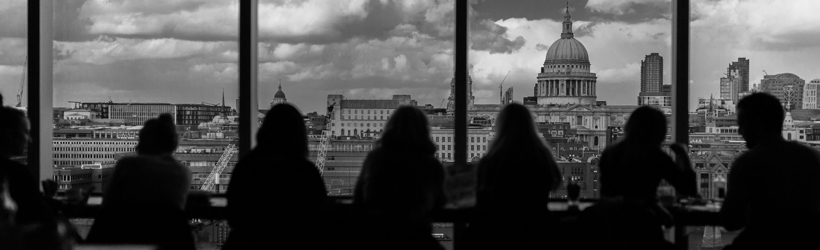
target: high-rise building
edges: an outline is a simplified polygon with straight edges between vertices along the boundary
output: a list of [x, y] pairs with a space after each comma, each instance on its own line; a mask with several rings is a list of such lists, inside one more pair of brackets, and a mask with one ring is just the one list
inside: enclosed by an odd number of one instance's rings
[[730, 100], [734, 103], [737, 103], [740, 93], [745, 91], [741, 91], [742, 85], [742, 78], [739, 70], [731, 70], [726, 77], [720, 78], [720, 99], [725, 100]]
[[731, 75], [733, 70], [736, 71], [740, 79], [740, 89], [738, 92], [749, 92], [749, 60], [744, 57], [740, 57], [737, 62], [732, 62], [727, 69], [727, 75]]
[[504, 93], [503, 97], [502, 98], [502, 105], [504, 104], [508, 104], [513, 102], [513, 87], [509, 87]]
[[652, 53], [645, 56], [645, 59], [641, 63], [641, 83], [640, 92], [662, 92], [663, 78], [663, 58], [657, 53]]
[[790, 110], [802, 108], [802, 103], [805, 80], [791, 73], [782, 73], [775, 75], [765, 75], [760, 84], [760, 91], [768, 93], [773, 95], [779, 99], [784, 107]]
[[820, 97], [820, 91], [818, 91], [818, 86], [820, 86], [820, 78], [812, 80], [804, 86], [803, 90], [802, 109], [818, 109], [818, 97]]

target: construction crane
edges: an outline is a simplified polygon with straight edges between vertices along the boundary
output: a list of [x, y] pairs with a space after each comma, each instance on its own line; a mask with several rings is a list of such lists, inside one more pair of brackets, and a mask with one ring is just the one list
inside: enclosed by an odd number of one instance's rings
[[769, 75], [765, 70], [761, 70], [764, 72], [764, 75]]
[[508, 76], [510, 72], [509, 70], [508, 73], [507, 73], [502, 81], [499, 86], [499, 92], [500, 104], [503, 105], [505, 104], [503, 98], [503, 84]]
[[236, 144], [238, 139], [234, 139], [236, 140], [231, 141], [225, 149], [223, 153], [207, 178], [205, 182], [201, 187], [200, 190], [205, 191], [217, 191], [213, 190], [218, 182], [219, 177], [226, 167], [228, 163], [232, 157], [238, 150]]
[[[326, 123], [325, 130], [322, 131], [322, 135], [319, 146], [319, 150], [315, 164], [320, 173], [321, 177], [323, 174], [325, 164], [325, 160], [327, 152], [327, 148], [329, 147], [331, 134], [333, 130], [334, 126], [333, 120], [333, 110], [336, 103], [332, 103], [327, 109], [327, 118], [325, 122]], [[330, 127], [328, 128], [327, 124], [330, 124]]]
[[25, 86], [25, 82], [27, 67], [27, 55], [24, 60], [24, 68], [22, 74], [20, 86], [17, 95], [17, 102], [15, 106], [16, 107], [22, 107], [22, 103], [23, 93]]

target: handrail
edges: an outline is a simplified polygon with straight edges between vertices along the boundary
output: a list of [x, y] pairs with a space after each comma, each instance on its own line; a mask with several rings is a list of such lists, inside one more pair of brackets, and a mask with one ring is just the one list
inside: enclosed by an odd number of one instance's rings
[[[671, 212], [678, 222], [685, 226], [721, 225], [717, 211], [700, 211], [687, 209], [679, 206], [667, 206], [666, 208]], [[445, 222], [465, 223], [470, 221], [475, 214], [475, 210], [472, 206], [465, 208], [447, 208], [433, 212], [432, 216], [434, 221]], [[196, 218], [220, 220], [226, 219], [225, 206], [212, 206], [209, 204], [202, 205], [198, 204], [189, 204], [185, 210], [185, 214], [192, 218]], [[68, 218], [93, 218], [102, 210], [102, 205], [84, 205], [64, 212]], [[328, 196], [327, 201], [331, 206], [351, 206], [352, 197], [348, 196]], [[551, 212], [559, 216], [565, 216], [573, 214], [566, 210], [552, 210]], [[563, 199], [550, 199], [550, 203], [557, 203], [562, 204], [567, 200]], [[591, 199], [582, 199], [580, 203], [593, 203], [597, 200]], [[225, 194], [215, 194], [212, 197], [222, 198]]]
[[[686, 228], [689, 226], [717, 226], [721, 225], [718, 211], [706, 211], [689, 209], [679, 206], [666, 206], [667, 210], [672, 214], [675, 219], [674, 229], [676, 245], [685, 249], [688, 245], [688, 236]], [[454, 230], [458, 231], [466, 228], [466, 225], [474, 220], [477, 212], [475, 208], [471, 207], [470, 208], [444, 209], [432, 212], [432, 220], [436, 222], [449, 222], [454, 223]], [[185, 215], [190, 219], [227, 220], [226, 208], [223, 206], [212, 206], [209, 204], [189, 204], [185, 209]], [[65, 216], [69, 218], [93, 218], [100, 213], [102, 209], [102, 205], [83, 205], [85, 206], [75, 207], [64, 212]], [[327, 200], [329, 209], [333, 209], [348, 206], [352, 206], [351, 197], [347, 196], [329, 196]], [[567, 210], [552, 210], [551, 212], [556, 216], [560, 218], [566, 218], [580, 215], [579, 211]], [[551, 203], [558, 202], [563, 203], [567, 200], [561, 199], [550, 199]], [[223, 195], [219, 194], [214, 194], [209, 197], [214, 197], [222, 199]], [[595, 200], [586, 199], [581, 202], [594, 202]], [[459, 239], [457, 236], [454, 241]]]

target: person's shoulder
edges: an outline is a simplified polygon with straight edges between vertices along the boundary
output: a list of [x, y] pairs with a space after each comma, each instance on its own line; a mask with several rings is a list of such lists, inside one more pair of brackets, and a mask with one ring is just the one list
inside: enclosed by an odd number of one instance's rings
[[791, 142], [786, 142], [790, 145], [789, 146], [787, 150], [792, 151], [793, 151], [799, 154], [798, 158], [808, 159], [811, 158], [820, 161], [820, 151], [814, 148], [798, 143], [799, 142], [789, 141]]

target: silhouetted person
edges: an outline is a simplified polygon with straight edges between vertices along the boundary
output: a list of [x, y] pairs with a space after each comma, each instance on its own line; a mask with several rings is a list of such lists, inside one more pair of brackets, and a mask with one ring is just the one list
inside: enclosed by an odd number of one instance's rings
[[240, 160], [234, 169], [227, 193], [227, 217], [231, 230], [229, 237], [223, 249], [313, 249], [324, 237], [319, 233], [322, 228], [320, 217], [322, 207], [327, 195], [324, 182], [315, 165], [308, 160], [308, 145], [307, 134], [302, 115], [295, 107], [288, 104], [276, 104], [266, 115], [264, 122], [257, 134], [257, 145], [251, 153]]
[[[617, 248], [629, 246], [641, 249], [658, 249], [672, 246], [663, 237], [661, 225], [672, 226], [671, 216], [659, 205], [656, 197], [659, 184], [663, 179], [674, 186], [677, 192], [685, 196], [698, 196], [695, 175], [684, 146], [676, 144], [670, 146], [676, 157], [676, 161], [662, 151], [661, 146], [666, 137], [667, 121], [663, 113], [658, 109], [648, 106], [643, 106], [633, 111], [624, 128], [625, 138], [606, 149], [602, 154], [600, 161], [600, 190], [603, 202], [597, 207], [585, 212], [585, 216], [594, 220], [594, 223], [603, 223], [606, 227], [598, 227], [600, 236], [607, 238], [593, 242]], [[600, 217], [600, 210], [605, 210], [611, 215]]]
[[385, 126], [383, 134], [365, 160], [354, 192], [354, 205], [361, 209], [359, 226], [365, 231], [359, 234], [356, 249], [441, 249], [442, 247], [432, 236], [430, 212], [442, 208], [446, 201], [443, 190], [444, 180], [444, 172], [442, 164], [435, 158], [436, 146], [431, 140], [429, 127], [426, 115], [415, 107], [405, 106], [397, 109]]
[[87, 242], [105, 244], [149, 244], [156, 245], [163, 249], [194, 249], [193, 235], [183, 214], [191, 178], [190, 171], [175, 160], [172, 155], [178, 144], [178, 138], [171, 114], [162, 114], [157, 118], [146, 121], [139, 134], [139, 142], [136, 148], [137, 155], [123, 158], [117, 162], [109, 185], [104, 194], [101, 214], [97, 216], [87, 238]]
[[[13, 220], [17, 224], [24, 224], [48, 222], [53, 219], [53, 211], [48, 207], [44, 198], [38, 187], [38, 182], [36, 177], [29, 171], [28, 167], [16, 161], [12, 160], [12, 157], [24, 156], [28, 145], [30, 141], [29, 132], [29, 123], [24, 113], [11, 107], [5, 106], [0, 106], [0, 186], [5, 181], [8, 186], [8, 190], [10, 197], [16, 204], [16, 213]], [[0, 96], [0, 105], [2, 105], [2, 96]]]
[[733, 242], [731, 249], [816, 249], [818, 245], [816, 239], [820, 232], [820, 167], [820, 156], [816, 150], [793, 142], [785, 141], [781, 134], [784, 117], [783, 107], [777, 98], [765, 93], [755, 93], [741, 99], [737, 105], [739, 132], [743, 137], [749, 150], [737, 158], [732, 165], [728, 177], [726, 197], [720, 212], [724, 228], [731, 231], [746, 228]]
[[545, 142], [538, 135], [530, 111], [521, 104], [507, 104], [498, 115], [495, 125], [495, 136], [486, 155], [480, 161], [477, 171], [476, 201], [477, 217], [472, 225], [471, 248], [480, 249], [541, 249], [556, 245], [550, 238], [555, 237], [556, 220], [547, 208], [550, 191], [555, 189], [561, 182], [561, 174], [553, 157]]

